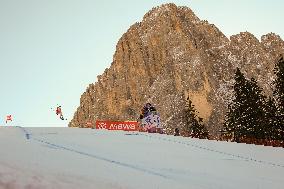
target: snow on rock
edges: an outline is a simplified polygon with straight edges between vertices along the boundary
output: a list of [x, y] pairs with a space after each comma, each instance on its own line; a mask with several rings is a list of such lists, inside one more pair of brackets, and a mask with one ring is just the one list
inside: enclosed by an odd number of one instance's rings
[[81, 97], [80, 104], [69, 125], [71, 127], [86, 127], [86, 122], [94, 122], [98, 119], [103, 120], [136, 120], [140, 113], [141, 108], [147, 101], [156, 104], [163, 120], [171, 119], [164, 126], [170, 130], [174, 127], [180, 127], [186, 123], [181, 120], [184, 116], [182, 112], [185, 106], [185, 100], [191, 93], [193, 104], [203, 117], [204, 123], [213, 137], [219, 137], [219, 130], [223, 127], [223, 123], [232, 91], [232, 82], [226, 82], [232, 80], [237, 66], [248, 79], [254, 77], [266, 95], [271, 95], [272, 91], [271, 83], [274, 65], [280, 54], [284, 54], [284, 42], [278, 35], [271, 33], [262, 37], [260, 41], [249, 32], [244, 32], [231, 36], [229, 40], [215, 25], [200, 19], [194, 14], [190, 8], [177, 6], [173, 4], [166, 4], [155, 8], [146, 13], [141, 22], [133, 24], [118, 41], [111, 66], [98, 78], [98, 82], [88, 87]]

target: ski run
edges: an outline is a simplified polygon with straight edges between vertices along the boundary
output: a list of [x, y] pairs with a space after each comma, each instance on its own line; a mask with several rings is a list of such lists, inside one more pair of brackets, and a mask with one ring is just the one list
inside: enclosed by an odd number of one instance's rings
[[132, 132], [74, 128], [60, 128], [52, 127], [48, 128], [0, 127], [0, 189], [95, 189], [216, 189], [284, 189], [284, 149], [280, 148], [198, 139], [154, 133]]

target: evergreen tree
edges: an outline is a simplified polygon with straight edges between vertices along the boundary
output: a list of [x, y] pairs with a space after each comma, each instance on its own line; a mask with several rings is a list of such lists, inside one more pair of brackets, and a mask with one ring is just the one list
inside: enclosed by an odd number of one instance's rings
[[228, 108], [229, 110], [225, 119], [225, 131], [229, 132], [234, 134], [234, 140], [238, 142], [241, 137], [265, 138], [265, 129], [266, 125], [264, 123], [265, 115], [265, 97], [262, 93], [261, 88], [257, 84], [253, 77], [249, 82], [244, 76], [241, 72], [239, 68], [237, 68], [235, 75], [234, 94], [234, 98]]
[[235, 82], [233, 87], [234, 91], [234, 97], [231, 104], [229, 104], [228, 108], [228, 112], [225, 121], [225, 130], [230, 133], [234, 135], [234, 141], [238, 142], [240, 137], [246, 134], [246, 130], [248, 129], [246, 125], [246, 116], [245, 112], [248, 108], [245, 102], [247, 101], [247, 96], [248, 92], [246, 87], [248, 82], [245, 78], [243, 74], [240, 70], [241, 69], [237, 68], [234, 79], [235, 79]]
[[276, 64], [274, 70], [274, 72], [276, 76], [276, 78], [274, 82], [274, 88], [273, 95], [275, 99], [277, 108], [277, 116], [276, 114], [277, 120], [277, 131], [278, 131], [277, 135], [278, 135], [277, 139], [284, 140], [284, 62], [283, 55]]
[[249, 128], [252, 128], [252, 133], [251, 131], [250, 135], [259, 139], [264, 139], [266, 138], [265, 131], [267, 130], [266, 113], [266, 96], [261, 93], [263, 93], [262, 89], [258, 86], [256, 81], [253, 77], [250, 82], [248, 84], [249, 93], [251, 94], [249, 97], [248, 103], [251, 110], [247, 111], [248, 115], [248, 120]]
[[196, 111], [193, 104], [191, 100], [189, 100], [189, 96], [187, 99], [185, 112], [186, 114], [185, 118], [186, 118], [187, 129], [191, 136], [198, 138], [208, 138], [209, 134], [208, 130], [206, 128], [203, 123], [203, 119], [196, 115]]
[[274, 80], [275, 89], [273, 93], [274, 96], [276, 100], [278, 108], [281, 114], [284, 114], [284, 60], [282, 56], [279, 61], [276, 64], [274, 70], [274, 72], [276, 76], [275, 82]]
[[278, 130], [279, 126], [277, 116], [277, 108], [275, 102], [273, 98], [269, 97], [269, 98], [266, 104], [265, 114], [266, 114], [265, 120], [267, 127], [266, 125], [265, 131], [266, 139], [272, 140], [270, 139], [276, 140], [274, 139], [279, 139], [279, 135]]

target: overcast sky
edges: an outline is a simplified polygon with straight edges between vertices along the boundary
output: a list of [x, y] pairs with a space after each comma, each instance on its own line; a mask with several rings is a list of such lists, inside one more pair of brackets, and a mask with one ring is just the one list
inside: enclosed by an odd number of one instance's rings
[[[100, 0], [0, 0], [0, 91], [0, 125], [5, 125], [5, 116], [11, 113], [14, 119], [12, 125], [31, 126], [67, 126], [79, 104], [81, 95], [89, 84], [96, 82], [97, 76], [103, 73], [104, 69], [110, 66], [117, 42], [132, 24], [141, 20], [144, 14], [153, 7], [166, 3], [172, 2], [179, 6], [189, 6], [199, 18], [214, 24], [228, 37], [243, 31], [250, 31], [260, 40], [260, 36], [270, 32], [278, 33], [284, 40], [284, 26], [283, 22], [284, 14], [284, 1], [280, 0], [189, 0], [174, 0], [170, 1], [156, 0], [145, 0], [141, 1], [129, 0]], [[63, 121], [57, 118], [53, 109], [57, 104], [63, 106], [63, 114], [69, 120]]]

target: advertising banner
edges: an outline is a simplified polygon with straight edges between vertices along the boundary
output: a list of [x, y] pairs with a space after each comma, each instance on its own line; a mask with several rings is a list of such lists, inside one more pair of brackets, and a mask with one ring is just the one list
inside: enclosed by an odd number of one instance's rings
[[96, 129], [100, 129], [115, 130], [132, 131], [138, 131], [139, 129], [138, 122], [134, 121], [96, 121]]

